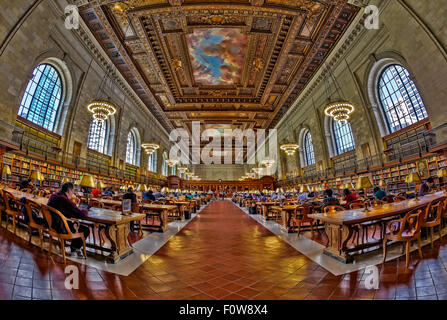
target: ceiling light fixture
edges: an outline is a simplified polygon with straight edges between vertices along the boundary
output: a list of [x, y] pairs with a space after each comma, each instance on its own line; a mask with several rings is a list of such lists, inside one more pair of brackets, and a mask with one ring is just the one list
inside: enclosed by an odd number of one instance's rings
[[88, 110], [93, 114], [93, 118], [98, 122], [106, 121], [108, 117], [114, 115], [116, 112], [116, 107], [110, 103], [106, 101], [102, 100], [93, 100], [87, 107]]

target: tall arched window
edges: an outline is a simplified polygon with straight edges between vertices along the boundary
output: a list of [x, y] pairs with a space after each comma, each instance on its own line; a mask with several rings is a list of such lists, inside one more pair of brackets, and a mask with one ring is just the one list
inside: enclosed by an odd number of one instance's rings
[[379, 78], [378, 88], [379, 100], [383, 111], [385, 115], [388, 128], [391, 133], [397, 131], [426, 118], [428, 115], [420, 95], [415, 84], [411, 79], [408, 70], [402, 66], [397, 64], [393, 64], [385, 68], [382, 72]]
[[132, 130], [131, 130], [128, 135], [127, 139], [126, 156], [126, 162], [130, 164], [137, 165], [136, 156], [136, 139], [134, 134]]
[[166, 161], [167, 160], [167, 156], [166, 152], [163, 153], [162, 166], [162, 175], [164, 176], [168, 176], [169, 174], [169, 170], [168, 165]]
[[149, 155], [148, 162], [148, 170], [153, 172], [157, 172], [157, 151], [154, 151], [153, 153]]
[[346, 121], [342, 124], [337, 121], [333, 120], [332, 122], [335, 146], [337, 155], [353, 150], [355, 147], [352, 131], [350, 123]]
[[172, 175], [176, 175], [176, 166], [173, 166], [171, 169], [171, 173]]
[[57, 118], [62, 102], [63, 90], [61, 78], [60, 74], [54, 67], [45, 63], [38, 66], [33, 72], [33, 77], [28, 84], [18, 111], [18, 115], [50, 131], [55, 131], [56, 118]]
[[100, 122], [93, 120], [91, 123], [89, 132], [88, 141], [88, 148], [89, 148], [102, 153], [107, 153], [107, 144], [110, 127], [107, 120]]
[[304, 138], [304, 151], [305, 165], [308, 166], [315, 164], [315, 158], [313, 146], [312, 139], [310, 132], [311, 131], [307, 131]]

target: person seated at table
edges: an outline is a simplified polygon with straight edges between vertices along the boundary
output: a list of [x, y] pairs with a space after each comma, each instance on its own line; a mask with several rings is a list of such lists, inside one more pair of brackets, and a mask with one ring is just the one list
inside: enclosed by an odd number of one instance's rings
[[310, 191], [312, 192], [308, 193], [308, 198], [314, 198], [316, 196], [314, 191]]
[[374, 195], [377, 200], [381, 200], [385, 197], [387, 196], [386, 192], [379, 187], [375, 187], [374, 190]]
[[155, 201], [155, 197], [152, 190], [148, 190], [147, 192], [143, 193], [143, 199]]
[[306, 192], [302, 192], [304, 193], [300, 193], [298, 196], [298, 201], [299, 201], [303, 202], [308, 200], [308, 193]]
[[[81, 209], [77, 207], [75, 203], [71, 200], [74, 196], [74, 188], [73, 183], [69, 182], [63, 184], [59, 192], [52, 194], [49, 199], [47, 205], [61, 212], [64, 216], [68, 218], [72, 218], [81, 219], [87, 217], [88, 213], [88, 209]], [[71, 240], [70, 248], [71, 253], [77, 253], [78, 256], [83, 256], [81, 250], [82, 244], [83, 246], [82, 240], [80, 238]], [[52, 228], [54, 228], [57, 232], [62, 233], [66, 232], [62, 220], [55, 217], [52, 223]], [[90, 232], [88, 227], [80, 224], [78, 231], [79, 233], [83, 233], [85, 238], [88, 238]], [[76, 232], [72, 222], [68, 221], [69, 229], [70, 227], [71, 232]]]
[[94, 198], [99, 198], [100, 194], [101, 194], [101, 190], [97, 188], [95, 188], [91, 190], [92, 196]]
[[[124, 194], [122, 198], [124, 199], [122, 200], [131, 200], [131, 203], [135, 203], [137, 202], [137, 198], [135, 192], [134, 194], [133, 189], [134, 188], [130, 187], [127, 189], [127, 193]], [[134, 229], [134, 221], [131, 221], [130, 224], [130, 229], [133, 233]]]
[[431, 177], [429, 177], [425, 182], [421, 184], [419, 191], [419, 196], [423, 196], [431, 192], [431, 190], [434, 184], [434, 179]]
[[114, 195], [113, 190], [112, 192], [112, 187], [110, 187], [106, 189], [103, 194], [104, 196], [108, 196], [113, 197]]
[[191, 193], [187, 193], [186, 196], [186, 198], [191, 200], [192, 198], [193, 200], [193, 195]]
[[323, 199], [322, 203], [324, 204], [329, 203], [333, 203], [338, 205], [339, 204], [339, 200], [337, 198], [333, 196], [333, 190], [331, 189], [326, 189], [325, 192], [326, 197]]
[[19, 190], [30, 188], [34, 187], [31, 185], [31, 181], [33, 181], [29, 178], [22, 180], [19, 185]]
[[346, 207], [349, 207], [349, 204], [357, 200], [357, 196], [353, 193], [352, 193], [350, 189], [347, 188], [343, 190], [343, 195], [344, 193], [346, 203]]

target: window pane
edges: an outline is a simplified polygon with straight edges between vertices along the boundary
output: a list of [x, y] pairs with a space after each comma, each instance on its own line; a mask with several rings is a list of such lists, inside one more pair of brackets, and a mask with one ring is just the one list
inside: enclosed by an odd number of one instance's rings
[[332, 121], [333, 125], [333, 130], [336, 147], [336, 151], [338, 155], [349, 151], [353, 150], [355, 146], [351, 127], [349, 122], [344, 122], [346, 123], [341, 124], [337, 121]]
[[108, 126], [107, 121], [97, 122], [95, 119], [91, 124], [89, 133], [88, 144], [88, 148], [95, 150], [102, 153], [106, 153], [107, 151], [107, 146], [106, 141], [108, 137]]
[[378, 91], [380, 103], [385, 114], [387, 122], [390, 132], [394, 132], [406, 127], [427, 117], [427, 113], [419, 93], [414, 83], [411, 79], [408, 70], [399, 65], [390, 65], [382, 73], [379, 79]]
[[18, 115], [50, 131], [54, 131], [55, 120], [61, 104], [62, 96], [62, 85], [61, 78], [57, 70], [50, 65], [46, 64], [42, 64], [33, 71], [33, 78], [29, 81], [18, 112]]
[[310, 132], [308, 131], [305, 135], [304, 144], [305, 164], [307, 166], [315, 164], [315, 158], [312, 140]]
[[126, 162], [131, 164], [136, 165], [136, 142], [134, 134], [131, 130], [128, 135], [127, 141], [126, 156]]

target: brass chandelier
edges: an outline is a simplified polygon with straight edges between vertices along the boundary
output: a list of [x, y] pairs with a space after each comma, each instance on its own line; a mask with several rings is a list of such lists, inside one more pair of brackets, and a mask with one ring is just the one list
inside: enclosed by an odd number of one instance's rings
[[141, 146], [147, 154], [151, 155], [152, 154], [160, 147], [158, 144], [154, 143], [142, 143]]
[[113, 115], [116, 113], [116, 109], [114, 105], [104, 100], [93, 100], [87, 107], [88, 110], [93, 114], [93, 118], [98, 122], [106, 121], [108, 117]]

